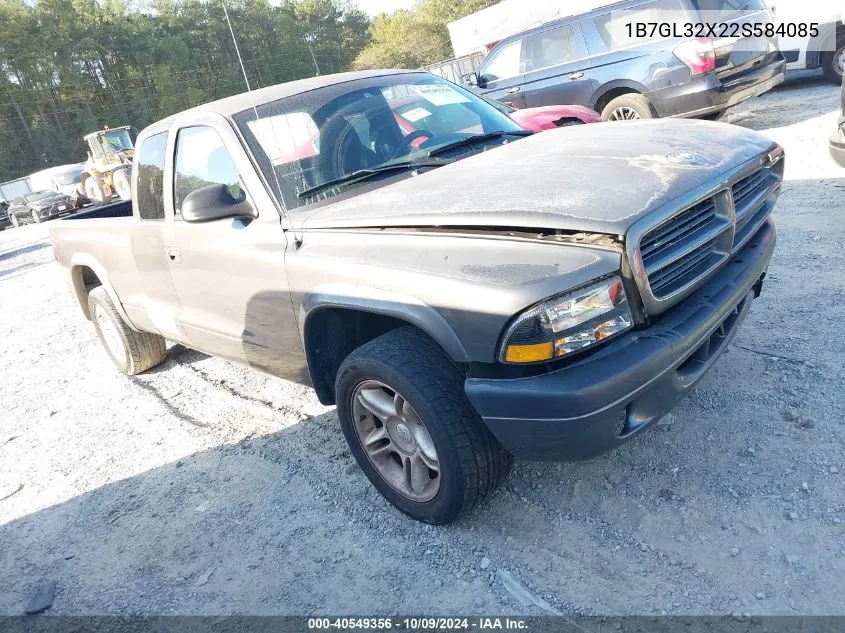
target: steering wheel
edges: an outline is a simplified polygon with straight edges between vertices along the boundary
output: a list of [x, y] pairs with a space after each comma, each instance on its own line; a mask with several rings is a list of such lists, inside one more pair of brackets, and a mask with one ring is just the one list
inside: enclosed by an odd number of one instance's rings
[[411, 143], [416, 140], [421, 138], [425, 138], [430, 141], [435, 135], [430, 131], [422, 129], [418, 129], [411, 132], [402, 139], [402, 143], [392, 155], [391, 160], [395, 159], [402, 154], [403, 150], [411, 149]]

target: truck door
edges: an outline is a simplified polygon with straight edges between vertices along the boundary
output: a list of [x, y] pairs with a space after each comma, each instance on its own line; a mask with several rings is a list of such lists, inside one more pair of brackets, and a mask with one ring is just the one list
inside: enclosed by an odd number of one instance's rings
[[[287, 244], [279, 213], [228, 121], [219, 115], [207, 114], [178, 129], [172, 138], [172, 166], [168, 171], [168, 202], [170, 219], [166, 231], [167, 250], [171, 273], [181, 304], [180, 320], [192, 347], [212, 354], [247, 363], [276, 375], [300, 378], [301, 364], [293, 360], [301, 357], [302, 351], [284, 265], [284, 255]], [[187, 198], [201, 189], [215, 186], [236, 197], [244, 196], [249, 205], [259, 213], [256, 218], [214, 220], [198, 223], [184, 221], [181, 209]]]
[[134, 172], [134, 199], [135, 211], [131, 229], [127, 233], [128, 244], [127, 261], [116, 264], [110, 274], [110, 279], [132, 323], [138, 327], [151, 332], [156, 332], [171, 340], [184, 342], [184, 334], [178, 324], [178, 297], [171, 278], [165, 247], [164, 234], [164, 173], [168, 135], [166, 130], [141, 139]]

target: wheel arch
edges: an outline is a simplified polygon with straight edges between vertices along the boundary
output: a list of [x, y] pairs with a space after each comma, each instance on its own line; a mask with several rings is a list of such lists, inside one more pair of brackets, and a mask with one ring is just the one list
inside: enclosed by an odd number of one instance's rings
[[107, 272], [93, 257], [80, 255], [72, 259], [69, 269], [71, 277], [72, 286], [78, 302], [86, 319], [91, 320], [88, 302], [88, 295], [92, 289], [101, 286], [106, 290], [120, 316], [132, 327], [131, 322], [127, 315], [123, 306], [109, 280]]
[[624, 94], [632, 94], [630, 93], [644, 94], [648, 91], [645, 86], [636, 82], [629, 80], [617, 80], [604, 85], [598, 89], [590, 99], [590, 107], [601, 115], [604, 108], [611, 101], [615, 98]]
[[338, 369], [347, 355], [362, 345], [394, 329], [406, 326], [413, 326], [431, 339], [456, 363], [469, 363], [469, 357], [454, 330], [441, 314], [430, 307], [419, 303], [402, 303], [372, 298], [360, 298], [352, 300], [347, 296], [313, 295], [303, 302], [300, 313], [301, 334], [311, 381], [320, 401], [325, 404], [334, 404], [334, 384]]

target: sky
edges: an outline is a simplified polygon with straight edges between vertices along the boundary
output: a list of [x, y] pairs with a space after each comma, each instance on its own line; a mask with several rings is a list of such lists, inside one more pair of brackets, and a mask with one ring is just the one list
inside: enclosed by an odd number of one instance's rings
[[363, 11], [372, 16], [376, 15], [383, 12], [390, 13], [398, 9], [409, 8], [414, 4], [416, 0], [354, 0], [354, 3]]

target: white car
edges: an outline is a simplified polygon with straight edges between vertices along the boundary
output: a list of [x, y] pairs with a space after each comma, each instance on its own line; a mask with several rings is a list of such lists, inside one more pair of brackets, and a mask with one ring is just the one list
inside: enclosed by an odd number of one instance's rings
[[[780, 49], [788, 63], [787, 70], [799, 70], [823, 68], [825, 77], [840, 85], [845, 69], [845, 4], [832, 0], [766, 0], [773, 13], [777, 24], [787, 30], [787, 33], [778, 35]], [[818, 23], [818, 37], [802, 36], [797, 33], [798, 27]], [[790, 35], [791, 30], [796, 34]]]

